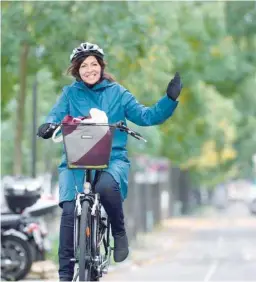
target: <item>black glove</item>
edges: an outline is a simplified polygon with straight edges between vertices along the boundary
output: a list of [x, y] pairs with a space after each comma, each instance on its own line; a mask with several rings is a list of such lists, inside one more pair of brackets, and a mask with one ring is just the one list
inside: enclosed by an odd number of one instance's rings
[[54, 132], [56, 128], [56, 124], [50, 123], [46, 123], [42, 124], [38, 129], [38, 133], [37, 134], [38, 136], [43, 138], [44, 139], [48, 139], [52, 137], [53, 133]]
[[178, 72], [176, 72], [174, 77], [169, 83], [166, 91], [169, 98], [175, 101], [179, 96], [183, 86], [181, 82], [180, 76]]

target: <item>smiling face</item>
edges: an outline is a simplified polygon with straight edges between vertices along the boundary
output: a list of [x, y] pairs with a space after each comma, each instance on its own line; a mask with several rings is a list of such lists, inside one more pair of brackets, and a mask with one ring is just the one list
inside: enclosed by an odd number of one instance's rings
[[79, 70], [79, 74], [82, 80], [86, 83], [92, 85], [96, 83], [100, 80], [101, 74], [101, 67], [97, 60], [94, 56], [88, 56], [81, 64]]

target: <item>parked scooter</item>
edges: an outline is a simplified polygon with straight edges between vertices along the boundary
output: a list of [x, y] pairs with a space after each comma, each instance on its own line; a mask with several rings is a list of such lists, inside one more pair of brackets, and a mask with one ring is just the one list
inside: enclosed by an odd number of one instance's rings
[[46, 252], [48, 251], [50, 247], [47, 238], [47, 231], [43, 224], [43, 223], [25, 213], [20, 215], [12, 214], [1, 214], [1, 277], [7, 280], [21, 280], [27, 275], [31, 268], [32, 262], [44, 260]]
[[33, 208], [33, 206], [40, 197], [40, 186], [35, 185], [34, 181], [34, 189], [20, 189], [24, 187], [28, 187], [24, 183], [30, 183], [21, 178], [21, 181], [16, 181], [11, 185], [8, 183], [4, 188], [4, 193], [9, 210], [1, 213], [1, 277], [6, 280], [21, 280], [28, 274], [34, 261], [44, 260], [46, 252], [49, 250], [50, 246], [47, 237], [47, 230], [44, 223], [36, 214], [38, 211], [42, 213], [44, 211], [40, 208]]
[[[1, 216], [1, 278], [7, 280], [20, 280], [24, 278], [30, 270], [33, 260], [32, 254], [30, 246], [28, 242], [28, 237], [20, 231], [17, 231], [20, 220], [19, 215], [11, 215], [3, 220], [3, 216]], [[6, 223], [9, 223], [7, 228]]]

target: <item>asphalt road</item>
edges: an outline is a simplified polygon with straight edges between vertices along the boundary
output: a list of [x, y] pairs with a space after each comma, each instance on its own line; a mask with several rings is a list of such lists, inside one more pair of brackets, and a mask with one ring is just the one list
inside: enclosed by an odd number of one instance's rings
[[[105, 276], [104, 281], [205, 281], [256, 281], [256, 217], [252, 217], [248, 212], [247, 208], [242, 203], [237, 203], [230, 205], [225, 211], [215, 211], [211, 210], [202, 217], [186, 218], [169, 220], [165, 222], [163, 230], [151, 237], [152, 248], [148, 247], [144, 249], [144, 257], [142, 256], [136, 260], [136, 254], [133, 262], [125, 264], [117, 270], [111, 272]], [[153, 249], [159, 249], [158, 253], [153, 251]], [[171, 241], [172, 236], [177, 239]], [[154, 241], [159, 241], [158, 245]]]

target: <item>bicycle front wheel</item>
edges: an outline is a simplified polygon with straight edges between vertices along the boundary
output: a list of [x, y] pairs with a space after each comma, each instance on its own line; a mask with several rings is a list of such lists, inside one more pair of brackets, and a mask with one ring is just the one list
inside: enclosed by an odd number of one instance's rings
[[83, 201], [82, 206], [82, 212], [80, 220], [79, 242], [79, 281], [91, 281], [92, 277], [92, 263], [91, 242], [91, 235], [92, 237], [91, 231], [92, 233], [91, 226], [91, 213], [90, 215], [91, 209], [89, 204], [87, 201]]

